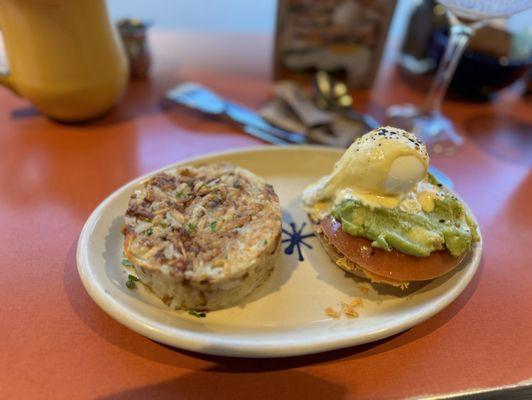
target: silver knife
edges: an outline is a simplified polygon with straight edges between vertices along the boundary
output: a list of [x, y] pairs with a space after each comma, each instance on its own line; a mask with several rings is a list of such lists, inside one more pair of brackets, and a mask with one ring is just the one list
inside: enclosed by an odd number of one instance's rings
[[226, 100], [211, 90], [199, 84], [191, 82], [186, 82], [175, 87], [166, 93], [166, 99], [178, 104], [194, 109], [198, 110], [206, 114], [227, 118], [243, 127], [248, 134], [268, 142], [276, 144], [284, 144], [293, 143], [300, 144], [308, 142], [306, 136], [300, 133], [286, 131], [282, 129], [275, 127], [267, 122], [254, 111], [237, 103], [231, 102]]

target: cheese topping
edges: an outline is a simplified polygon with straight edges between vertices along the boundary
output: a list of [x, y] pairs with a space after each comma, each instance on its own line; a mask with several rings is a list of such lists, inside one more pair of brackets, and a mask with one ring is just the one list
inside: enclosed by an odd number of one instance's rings
[[[413, 135], [400, 129], [389, 127], [376, 129], [361, 137], [352, 144], [336, 164], [331, 175], [323, 178], [306, 189], [303, 195], [303, 201], [307, 208], [314, 209], [309, 211], [322, 215], [330, 211], [333, 206], [347, 199], [357, 199], [372, 208], [378, 207], [395, 208], [405, 203], [402, 209], [408, 212], [414, 212], [422, 209], [428, 211], [434, 208], [435, 192], [426, 179], [429, 162], [429, 158], [424, 144]], [[321, 204], [317, 208], [313, 206], [317, 204]], [[409, 196], [413, 192], [415, 196]]]

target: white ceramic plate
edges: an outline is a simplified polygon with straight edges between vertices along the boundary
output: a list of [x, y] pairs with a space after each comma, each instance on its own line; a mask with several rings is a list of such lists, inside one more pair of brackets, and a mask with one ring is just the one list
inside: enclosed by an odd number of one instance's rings
[[[150, 174], [126, 184], [99, 205], [86, 222], [79, 239], [77, 257], [79, 274], [88, 293], [101, 308], [118, 321], [135, 331], [159, 342], [193, 351], [218, 355], [252, 357], [272, 357], [308, 354], [366, 343], [406, 330], [439, 312], [456, 298], [472, 279], [480, 260], [482, 243], [477, 244], [471, 254], [456, 270], [413, 291], [403, 292], [378, 290], [370, 284], [347, 275], [332, 263], [314, 237], [305, 238], [298, 256], [297, 235], [283, 234], [283, 249], [282, 259], [268, 282], [259, 288], [240, 306], [208, 313], [205, 318], [199, 318], [182, 311], [169, 310], [164, 304], [140, 285], [135, 291], [125, 287], [127, 272], [121, 264], [123, 239], [120, 231], [129, 196], [137, 185]], [[335, 150], [313, 147], [264, 147], [214, 154], [177, 164], [225, 161], [249, 169], [272, 184], [280, 198], [283, 211], [283, 229], [292, 233], [292, 226], [306, 234], [311, 233], [305, 212], [300, 208], [301, 193], [305, 187], [330, 171], [341, 153]], [[358, 297], [363, 299], [363, 306], [357, 307], [359, 318], [331, 318], [323, 311], [328, 307], [339, 309], [340, 301], [349, 301]]]

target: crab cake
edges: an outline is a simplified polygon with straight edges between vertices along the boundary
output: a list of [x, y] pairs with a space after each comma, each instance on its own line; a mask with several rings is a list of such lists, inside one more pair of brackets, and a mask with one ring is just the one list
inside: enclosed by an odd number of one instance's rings
[[170, 307], [177, 309], [214, 310], [236, 305], [269, 277], [276, 263], [281, 233], [281, 211], [278, 198], [272, 186], [249, 171], [232, 165], [223, 163], [180, 167], [159, 173], [146, 181], [130, 197], [123, 228], [125, 257], [132, 263], [139, 279]]

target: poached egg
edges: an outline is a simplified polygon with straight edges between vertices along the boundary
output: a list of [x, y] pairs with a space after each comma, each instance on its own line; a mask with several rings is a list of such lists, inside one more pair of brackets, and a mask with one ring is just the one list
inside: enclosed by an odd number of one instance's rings
[[335, 165], [331, 174], [321, 179], [315, 184], [308, 187], [303, 194], [303, 201], [306, 207], [316, 207], [326, 211], [334, 204], [348, 198], [356, 198], [371, 207], [395, 207], [399, 206], [406, 211], [414, 212], [423, 209], [430, 212], [433, 205], [433, 197], [437, 195], [438, 189], [426, 182], [429, 160], [425, 144], [416, 138], [413, 134], [397, 128], [389, 127], [382, 127], [374, 130], [357, 139], [346, 151]]

